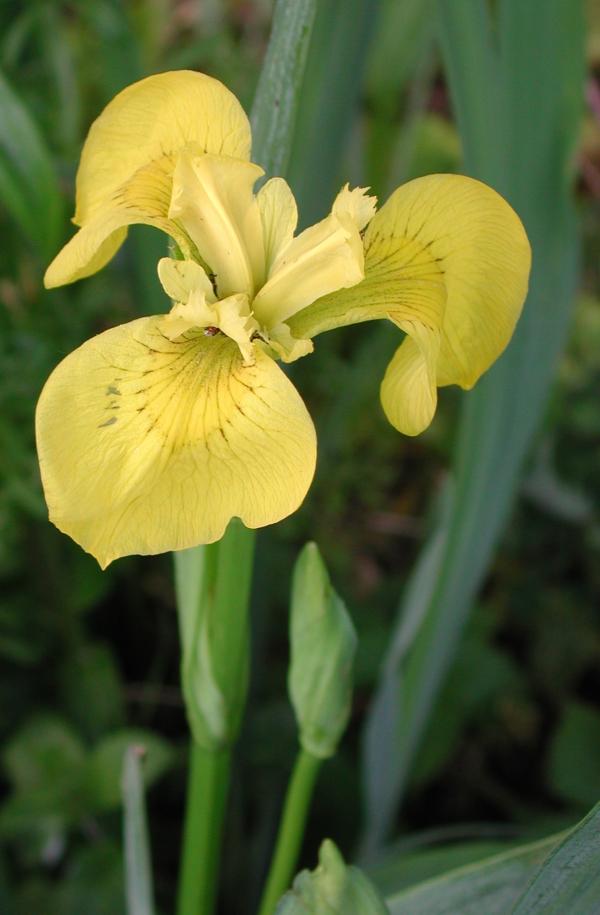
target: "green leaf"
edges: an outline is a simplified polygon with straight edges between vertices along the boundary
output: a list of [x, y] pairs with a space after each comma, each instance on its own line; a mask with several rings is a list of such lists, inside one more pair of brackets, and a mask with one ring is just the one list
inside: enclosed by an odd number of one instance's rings
[[[450, 841], [449, 835], [445, 837], [446, 844], [441, 844], [439, 839], [433, 840], [427, 832], [428, 845], [414, 847], [412, 843], [420, 841], [414, 833], [405, 840], [401, 840], [382, 852], [375, 863], [367, 868], [367, 873], [384, 896], [394, 895], [405, 889], [411, 888], [447, 873], [510, 851], [521, 843], [491, 838], [465, 841]], [[482, 828], [482, 835], [490, 835], [490, 830]]]
[[[125, 718], [125, 713], [121, 682], [113, 654], [108, 646], [102, 643], [85, 643], [78, 646], [66, 660], [60, 671], [60, 682], [62, 702], [69, 715], [76, 723], [80, 732], [88, 739], [93, 741], [123, 725]], [[95, 579], [95, 569], [92, 573]]]
[[577, 915], [596, 915], [600, 904], [600, 803], [567, 836], [548, 858], [537, 875], [512, 911], [512, 915]]
[[387, 901], [391, 915], [476, 915], [506, 915], [539, 867], [561, 838], [555, 836], [506, 852], [469, 866], [463, 867], [390, 896]]
[[63, 204], [53, 163], [45, 143], [25, 105], [0, 72], [0, 201], [16, 222], [29, 241], [36, 247], [43, 258], [49, 258], [59, 245], [63, 223]]
[[356, 115], [368, 51], [379, 11], [380, 0], [327, 0], [319, 4], [308, 56], [305, 82], [299, 103], [297, 124], [289, 170], [289, 181], [300, 204], [301, 225], [310, 225], [323, 217], [329, 208], [343, 178], [340, 174], [341, 154]]
[[384, 0], [380, 4], [381, 10], [377, 20], [371, 49], [368, 57], [367, 86], [370, 95], [374, 98], [377, 105], [384, 107], [390, 112], [396, 108], [401, 92], [412, 75], [425, 46], [427, 45], [435, 23], [434, 8], [434, 0]]
[[434, 710], [424, 733], [423, 740], [416, 758], [411, 783], [421, 785], [437, 775], [456, 745], [457, 740], [467, 724], [478, 716], [482, 720], [489, 720], [494, 713], [495, 703], [499, 696], [507, 696], [507, 691], [518, 682], [518, 673], [506, 654], [497, 649], [491, 642], [490, 633], [476, 620], [479, 625], [469, 625], [458, 650], [455, 661], [443, 686], [438, 706]]
[[313, 872], [303, 871], [295, 878], [292, 889], [282, 899], [276, 909], [276, 915], [357, 915], [389, 915], [387, 907], [365, 875], [355, 867], [345, 865], [341, 855], [331, 840], [325, 840], [322, 844], [319, 853], [319, 865]]
[[104, 839], [71, 856], [66, 870], [61, 876], [60, 887], [56, 888], [59, 902], [57, 907], [62, 915], [124, 915], [124, 888], [122, 858], [121, 851], [115, 843]]
[[138, 747], [129, 746], [125, 752], [122, 783], [124, 811], [124, 837], [126, 894], [128, 915], [154, 915], [153, 884], [148, 830], [145, 806], [141, 754]]
[[45, 716], [31, 719], [26, 726], [8, 742], [3, 752], [3, 762], [5, 770], [15, 789], [21, 791], [28, 791], [45, 783], [59, 781], [64, 778], [70, 778], [73, 772], [80, 768], [85, 758], [85, 750], [80, 740], [67, 723], [59, 718]]
[[137, 752], [143, 756], [144, 762], [142, 772], [145, 787], [149, 787], [171, 767], [174, 757], [173, 750], [165, 740], [152, 732], [139, 729], [124, 729], [108, 736], [95, 746], [88, 758], [83, 779], [83, 786], [92, 808], [96, 810], [106, 810], [118, 807], [121, 799], [121, 773], [123, 758], [130, 747], [134, 746]]
[[252, 127], [255, 160], [271, 175], [285, 174], [291, 150], [299, 98], [299, 89], [304, 79], [307, 53], [317, 5], [316, 0], [277, 0], [273, 18], [271, 37], [259, 80], [252, 112]]
[[566, 706], [560, 723], [551, 743], [549, 763], [549, 777], [552, 788], [560, 795], [570, 801], [588, 807], [595, 802], [600, 795], [600, 715], [595, 708], [578, 703], [572, 703]]
[[[406, 175], [411, 159], [419, 175], [452, 170], [447, 168], [427, 168], [428, 157], [420, 158], [421, 149], [415, 150], [418, 142], [423, 147], [423, 129], [418, 136], [419, 113], [423, 111], [429, 98], [436, 64], [433, 52], [435, 29], [435, 0], [383, 0], [370, 50], [366, 77], [367, 103], [365, 155], [369, 180], [375, 192], [380, 195], [391, 192], [400, 182], [416, 175]], [[441, 124], [449, 126], [447, 120], [439, 118]]]
[[36, 857], [50, 839], [59, 849], [66, 829], [80, 819], [87, 810], [81, 787], [85, 766], [86, 752], [78, 737], [67, 724], [58, 718], [36, 717], [7, 744], [3, 756], [4, 767], [14, 789], [0, 809], [0, 832], [7, 837], [27, 836], [32, 857]]
[[[467, 0], [438, 0], [444, 57], [465, 150], [466, 169], [504, 193], [524, 221], [535, 255], [528, 300], [513, 340], [503, 357], [464, 399], [453, 476], [440, 520], [416, 567], [399, 612], [398, 623], [367, 726], [364, 769], [367, 795], [368, 822], [364, 850], [373, 850], [388, 832], [438, 693], [453, 660], [466, 618], [487, 570], [512, 504], [529, 448], [542, 416], [557, 357], [564, 342], [577, 281], [579, 239], [572, 189], [570, 154], [572, 139], [581, 116], [584, 55], [582, 3], [559, 0], [506, 0], [501, 6], [501, 47], [494, 46], [488, 5]], [[382, 772], [377, 763], [387, 760]]]
[[183, 654], [181, 670], [182, 686], [189, 723], [196, 742], [208, 750], [226, 747], [237, 734], [246, 697], [248, 660], [247, 655], [248, 623], [246, 609], [252, 573], [254, 538], [238, 519], [233, 519], [220, 542], [175, 553], [176, 586], [180, 633]]

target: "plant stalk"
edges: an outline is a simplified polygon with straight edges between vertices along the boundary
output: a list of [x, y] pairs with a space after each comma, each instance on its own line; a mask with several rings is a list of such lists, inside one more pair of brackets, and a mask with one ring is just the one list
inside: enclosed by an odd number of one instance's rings
[[181, 869], [177, 915], [208, 915], [213, 912], [215, 902], [223, 824], [229, 781], [231, 754], [229, 749], [208, 750], [193, 741], [191, 747]]
[[289, 886], [296, 867], [304, 832], [314, 786], [322, 761], [302, 748], [298, 755], [289, 783], [275, 849], [258, 915], [272, 915], [279, 900]]
[[[184, 654], [183, 672], [184, 692], [192, 729], [190, 760], [177, 911], [178, 915], [213, 915], [217, 893], [221, 844], [229, 783], [232, 747], [236, 739], [245, 703], [249, 657], [248, 605], [250, 596], [255, 533], [234, 519], [219, 543], [184, 551], [176, 555], [177, 600]], [[193, 703], [197, 688], [202, 689], [202, 680], [195, 680], [199, 673], [192, 662], [200, 650], [196, 638], [200, 618], [209, 632], [209, 662], [215, 678], [221, 737], [211, 737], [210, 725], [213, 721], [204, 705], [194, 709]], [[206, 657], [202, 656], [199, 663], [206, 663]]]

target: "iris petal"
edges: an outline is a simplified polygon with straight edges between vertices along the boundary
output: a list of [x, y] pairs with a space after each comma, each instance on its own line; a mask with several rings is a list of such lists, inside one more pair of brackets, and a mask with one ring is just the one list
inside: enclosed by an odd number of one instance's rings
[[189, 253], [184, 232], [169, 224], [168, 215], [173, 170], [178, 152], [191, 143], [198, 152], [249, 159], [251, 138], [249, 122], [236, 97], [218, 81], [203, 74], [182, 70], [151, 76], [126, 88], [111, 101], [91, 127], [83, 149], [76, 184], [76, 212], [73, 220], [81, 229], [59, 254], [47, 271], [44, 283], [49, 287], [65, 284], [92, 274], [106, 264], [117, 251], [127, 234], [127, 226], [138, 222], [153, 225], [172, 235], [185, 253]]
[[47, 269], [44, 279], [45, 287], [50, 288], [73, 282], [93, 274], [103, 267], [114, 255], [127, 235], [127, 226], [134, 224], [147, 224], [160, 229], [173, 237], [183, 252], [189, 251], [189, 241], [186, 234], [168, 219], [172, 179], [172, 160], [162, 158], [138, 171], [128, 182], [115, 191], [111, 199], [89, 219], [61, 250]]
[[364, 275], [364, 258], [361, 239], [357, 227], [349, 221], [342, 221], [336, 216], [331, 214], [322, 221], [306, 229], [286, 246], [282, 250], [271, 266], [269, 277], [254, 299], [253, 308], [257, 318], [267, 328], [279, 324], [321, 296], [333, 290], [358, 284]]
[[[530, 246], [522, 223], [507, 202], [492, 189], [473, 179], [455, 175], [433, 175], [410, 182], [396, 190], [370, 222], [365, 233], [365, 280], [350, 289], [342, 289], [317, 301], [289, 319], [291, 331], [295, 337], [310, 337], [335, 327], [377, 318], [388, 318], [413, 338], [414, 344], [404, 343], [394, 359], [382, 387], [383, 404], [393, 424], [411, 434], [426, 427], [436, 406], [431, 385], [457, 384], [468, 389], [503, 351], [511, 337], [526, 296], [531, 258]], [[409, 397], [417, 398], [413, 417], [406, 404]], [[393, 396], [400, 398], [397, 408], [392, 407]]]
[[260, 212], [252, 186], [264, 173], [260, 167], [249, 162], [231, 158], [195, 154], [185, 151], [180, 154], [173, 177], [173, 192], [168, 217], [176, 221], [188, 233], [203, 259], [215, 274], [219, 298], [241, 293], [251, 296], [264, 279], [264, 249]]
[[439, 351], [439, 335], [422, 326], [416, 325], [399, 347], [387, 368], [380, 390], [382, 406], [390, 423], [401, 432], [408, 435], [418, 435], [429, 426], [434, 416], [437, 404], [437, 392], [435, 371], [437, 355]]
[[277, 177], [269, 180], [261, 187], [257, 195], [257, 200], [261, 217], [265, 247], [265, 262], [267, 274], [275, 260], [291, 242], [298, 222], [298, 212], [293, 193], [284, 179]]
[[222, 334], [208, 339], [200, 333], [173, 343], [161, 334], [159, 318], [145, 318], [105, 331], [69, 355], [54, 371], [42, 392], [35, 419], [42, 478], [51, 520], [105, 566], [119, 556], [181, 549], [220, 539], [231, 517], [238, 516], [249, 527], [258, 527], [278, 521], [293, 512], [303, 500], [314, 473], [316, 450], [314, 426], [298, 393], [274, 361], [257, 347], [255, 364], [245, 368], [237, 345]]
[[81, 226], [112, 199], [114, 193], [140, 169], [165, 156], [175, 156], [186, 144], [195, 144], [202, 152], [245, 159], [249, 159], [251, 139], [249, 122], [238, 100], [223, 84], [207, 75], [187, 70], [180, 70], [150, 76], [127, 87], [110, 102], [92, 125], [83, 148], [76, 184], [77, 200], [75, 223]]

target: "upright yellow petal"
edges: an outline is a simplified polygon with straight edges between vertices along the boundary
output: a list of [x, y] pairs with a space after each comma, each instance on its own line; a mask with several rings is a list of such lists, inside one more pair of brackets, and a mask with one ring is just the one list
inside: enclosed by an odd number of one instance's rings
[[283, 178], [275, 177], [266, 182], [260, 189], [257, 195], [257, 201], [262, 221], [265, 250], [265, 263], [267, 274], [276, 259], [292, 241], [298, 220], [298, 212], [294, 196], [288, 184]]
[[[292, 239], [297, 219], [295, 203], [287, 184], [274, 185], [275, 179], [263, 188], [261, 193], [268, 194], [269, 208], [263, 207], [280, 234], [275, 236], [275, 243], [267, 244], [271, 256], [267, 256], [268, 272], [267, 281], [256, 297], [253, 306], [257, 318], [267, 328], [272, 328], [304, 309], [316, 300], [333, 292], [355, 286], [364, 278], [364, 252], [360, 234], [375, 212], [376, 197], [367, 196], [365, 188], [350, 189], [348, 184], [338, 193], [329, 216]], [[268, 221], [265, 225], [265, 238], [269, 239], [272, 231]]]
[[312, 480], [317, 447], [313, 425], [298, 393], [272, 359], [257, 348], [255, 365], [244, 368], [238, 347], [224, 335], [208, 338], [200, 334], [173, 343], [159, 332], [160, 318], [143, 318], [100, 334], [69, 355], [54, 371], [43, 390], [37, 409], [36, 428], [42, 478], [52, 522], [97, 558], [103, 568], [120, 555], [157, 553], [219, 540], [232, 516], [239, 516], [248, 527], [259, 527], [283, 519], [300, 505]]
[[351, 190], [348, 182], [337, 195], [332, 208], [332, 213], [340, 218], [348, 216], [357, 227], [359, 231], [363, 231], [373, 217], [376, 211], [377, 197], [367, 194], [368, 188], [357, 187]]
[[248, 159], [250, 151], [250, 128], [247, 118], [237, 100], [222, 84], [208, 76], [190, 71], [175, 71], [149, 77], [126, 88], [112, 100], [93, 124], [84, 145], [76, 183], [76, 212], [73, 221], [82, 228], [58, 255], [48, 269], [45, 279], [46, 287], [62, 285], [90, 275], [100, 269], [117, 251], [127, 234], [127, 226], [136, 223], [150, 224], [168, 232], [186, 253], [190, 253], [186, 234], [168, 221], [174, 164], [177, 154], [187, 145], [192, 144], [197, 151]]
[[167, 295], [175, 302], [187, 303], [193, 294], [202, 293], [208, 302], [214, 302], [216, 298], [209, 278], [204, 270], [198, 263], [188, 260], [179, 260], [165, 256], [158, 263], [158, 273], [161, 284]]
[[331, 213], [324, 220], [306, 229], [283, 248], [271, 267], [268, 280], [255, 297], [253, 307], [256, 317], [263, 326], [269, 328], [282, 322], [320, 297], [334, 290], [355, 285], [364, 277], [364, 259], [361, 239], [357, 227], [348, 220], [341, 220]]
[[252, 186], [264, 173], [260, 167], [249, 162], [237, 159], [183, 152], [179, 157], [175, 170], [169, 217], [185, 230], [216, 277], [217, 288], [220, 299], [233, 294], [244, 293], [251, 297], [264, 279], [264, 247], [260, 212]]

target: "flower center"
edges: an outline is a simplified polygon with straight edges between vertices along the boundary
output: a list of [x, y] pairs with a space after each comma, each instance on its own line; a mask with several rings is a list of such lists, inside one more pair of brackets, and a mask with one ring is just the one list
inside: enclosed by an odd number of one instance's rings
[[220, 331], [238, 343], [246, 366], [254, 363], [254, 342], [260, 338], [276, 356], [290, 362], [313, 350], [310, 340], [294, 340], [286, 323], [289, 318], [328, 293], [360, 283], [364, 276], [364, 255], [360, 233], [374, 211], [374, 200], [360, 188], [350, 191], [347, 186], [337, 196], [331, 212], [324, 220], [295, 236], [297, 209], [291, 190], [283, 178], [270, 179], [255, 195], [253, 187], [263, 170], [249, 162], [221, 156], [204, 155], [190, 145], [180, 152], [174, 171], [169, 217], [190, 239], [208, 272], [196, 261], [161, 260], [158, 271], [163, 287], [175, 304], [164, 324], [164, 332], [173, 340], [198, 327], [208, 336]]

